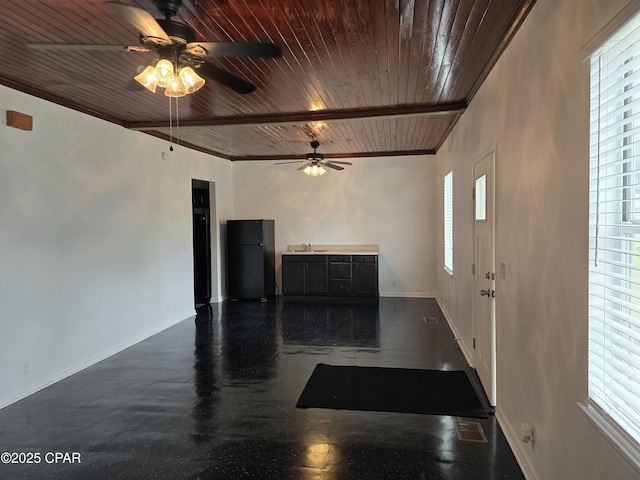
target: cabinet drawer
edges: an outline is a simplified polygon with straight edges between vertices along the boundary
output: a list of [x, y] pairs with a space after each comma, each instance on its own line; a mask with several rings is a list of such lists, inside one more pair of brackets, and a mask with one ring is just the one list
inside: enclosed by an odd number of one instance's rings
[[352, 261], [351, 256], [352, 255], [329, 255], [329, 261], [332, 262], [345, 262], [349, 263]]
[[353, 258], [353, 262], [362, 263], [377, 263], [378, 259], [378, 255], [354, 255]]
[[329, 284], [329, 293], [336, 295], [350, 295], [352, 292], [352, 281], [349, 279], [330, 279]]
[[330, 278], [352, 278], [352, 265], [349, 263], [329, 263], [329, 274]]

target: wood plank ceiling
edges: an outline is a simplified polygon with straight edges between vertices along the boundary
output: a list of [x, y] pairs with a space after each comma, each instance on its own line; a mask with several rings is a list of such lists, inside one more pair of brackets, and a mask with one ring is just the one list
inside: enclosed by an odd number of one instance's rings
[[[18, 2], [3, 2], [0, 54], [3, 61], [0, 83], [130, 128], [168, 139], [171, 134], [175, 142], [232, 160], [298, 159], [310, 151], [309, 142], [313, 137], [320, 141], [320, 151], [329, 158], [436, 153], [534, 4], [533, 0], [185, 0], [175, 19], [193, 28], [199, 41], [249, 41], [272, 42], [282, 47], [282, 58], [215, 58], [208, 61], [256, 85], [256, 91], [243, 96], [210, 80], [198, 92], [181, 98], [171, 107], [167, 96], [134, 87], [133, 76], [154, 59], [154, 54], [129, 51], [35, 50], [27, 44], [45, 43], [138, 45], [140, 36], [134, 27], [115, 13], [105, 0], [22, 0]], [[152, 0], [119, 0], [125, 4], [142, 8], [162, 19]]]

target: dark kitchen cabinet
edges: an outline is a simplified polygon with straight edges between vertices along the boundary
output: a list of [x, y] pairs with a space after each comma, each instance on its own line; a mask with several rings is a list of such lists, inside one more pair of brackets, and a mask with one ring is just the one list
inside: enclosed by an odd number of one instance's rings
[[353, 284], [352, 277], [353, 273], [350, 255], [331, 255], [328, 257], [329, 261], [329, 293], [333, 295], [351, 295], [353, 290]]
[[358, 299], [363, 300], [377, 300], [379, 296], [378, 285], [378, 255], [291, 255], [283, 254], [282, 259], [282, 293], [287, 299], [298, 300], [303, 299], [308, 296], [315, 299], [324, 298], [338, 300]]
[[378, 280], [378, 255], [353, 255], [353, 271], [354, 295], [378, 295], [379, 291]]
[[327, 258], [325, 255], [283, 255], [282, 268], [282, 287], [283, 295], [326, 295], [328, 292], [328, 281]]

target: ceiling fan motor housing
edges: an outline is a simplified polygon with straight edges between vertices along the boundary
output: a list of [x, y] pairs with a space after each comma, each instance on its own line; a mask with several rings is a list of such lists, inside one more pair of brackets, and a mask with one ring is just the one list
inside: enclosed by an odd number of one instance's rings
[[319, 161], [324, 159], [324, 155], [316, 151], [319, 146], [319, 141], [315, 140], [314, 140], [310, 142], [310, 144], [314, 151], [313, 153], [307, 153], [306, 156], [307, 160], [315, 162]]
[[324, 154], [313, 152], [315, 153], [310, 153], [306, 154], [307, 161], [308, 160], [312, 161], [317, 160], [323, 160], [324, 158]]
[[182, 23], [167, 19], [163, 20], [161, 19], [157, 19], [158, 23], [174, 43], [185, 44], [197, 41], [196, 40], [196, 36], [194, 30], [190, 27]]

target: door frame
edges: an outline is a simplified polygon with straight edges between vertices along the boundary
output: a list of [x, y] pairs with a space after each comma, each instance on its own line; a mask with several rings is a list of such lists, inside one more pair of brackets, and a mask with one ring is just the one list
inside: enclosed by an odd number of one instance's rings
[[221, 257], [220, 226], [218, 219], [218, 215], [216, 199], [217, 198], [216, 183], [213, 181], [208, 181], [209, 185], [210, 207], [210, 223], [211, 229], [210, 233], [211, 245], [211, 303], [219, 303], [223, 301], [221, 287], [220, 283], [222, 262], [220, 261]]
[[489, 299], [490, 303], [489, 326], [490, 347], [489, 356], [490, 379], [488, 385], [482, 384], [491, 406], [497, 405], [497, 334], [495, 288], [496, 284], [496, 210], [495, 206], [496, 192], [496, 152], [494, 147], [478, 157], [472, 164], [472, 187], [474, 192], [472, 209], [473, 253], [474, 276], [472, 283], [472, 320], [473, 342], [473, 360], [476, 371], [478, 366], [478, 349], [476, 349], [476, 339], [480, 330], [478, 305], [482, 302], [488, 301], [478, 291], [478, 276], [486, 274], [477, 268], [478, 260], [476, 256], [476, 194], [475, 190], [476, 184], [476, 170], [479, 164], [490, 157], [487, 173], [489, 180], [487, 184], [487, 216], [489, 223], [489, 267], [490, 279], [486, 284], [491, 292]]

